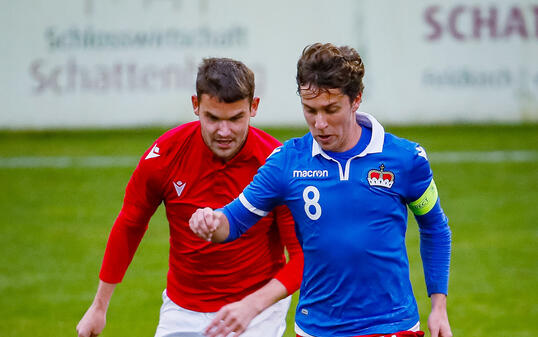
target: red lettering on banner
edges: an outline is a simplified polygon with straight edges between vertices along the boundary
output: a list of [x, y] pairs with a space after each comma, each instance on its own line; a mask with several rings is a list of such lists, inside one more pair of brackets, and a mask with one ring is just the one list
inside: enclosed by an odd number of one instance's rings
[[440, 38], [442, 33], [442, 28], [440, 24], [435, 20], [434, 15], [438, 12], [440, 7], [438, 6], [431, 6], [427, 8], [426, 8], [424, 17], [425, 17], [426, 22], [432, 26], [433, 30], [433, 32], [429, 35], [427, 37], [428, 40], [435, 40]]
[[37, 84], [33, 89], [34, 93], [39, 94], [48, 89], [60, 95], [61, 91], [60, 86], [58, 82], [58, 78], [61, 72], [61, 67], [54, 67], [47, 73], [42, 71], [42, 67], [44, 62], [42, 59], [38, 59], [30, 65], [30, 72], [33, 78], [36, 80]]
[[[434, 5], [425, 8], [423, 17], [427, 27], [431, 29], [424, 38], [430, 41], [436, 41], [446, 36], [458, 41], [492, 39], [509, 39], [518, 38], [526, 40], [530, 37], [538, 38], [538, 6], [535, 5], [527, 7], [520, 6], [502, 7], [493, 5], [488, 7], [480, 6], [471, 6], [459, 5], [451, 7], [443, 7], [438, 5]], [[531, 35], [534, 30], [534, 36]]]
[[465, 7], [463, 6], [457, 6], [450, 12], [448, 20], [449, 24], [449, 31], [453, 36], [455, 38], [459, 40], [463, 40], [464, 39], [464, 35], [457, 31], [457, 21], [459, 16], [465, 11]]
[[57, 63], [53, 61], [42, 59], [37, 59], [31, 63], [29, 69], [30, 75], [35, 84], [32, 89], [33, 93], [39, 95], [49, 92], [59, 95], [80, 92], [90, 92], [98, 94], [104, 94], [112, 92], [142, 92], [146, 93], [171, 91], [191, 88], [196, 69], [194, 63], [189, 59], [183, 64], [169, 64], [165, 65], [151, 64], [145, 64], [141, 66], [135, 63], [125, 63], [119, 62], [111, 64], [81, 64], [74, 58], [68, 58], [65, 62]]
[[490, 7], [488, 13], [486, 17], [479, 7], [472, 8], [473, 20], [474, 24], [473, 25], [473, 37], [479, 40], [482, 36], [481, 31], [482, 27], [489, 28], [489, 36], [493, 38], [497, 38], [498, 9], [494, 7]]
[[[191, 90], [196, 76], [197, 66], [191, 58], [186, 58], [179, 63], [139, 63], [135, 61], [118, 61], [111, 63], [103, 64], [77, 60], [74, 56], [63, 60], [40, 58], [34, 60], [30, 63], [28, 68], [32, 86], [30, 90], [36, 95], [54, 94], [60, 96], [81, 93], [103, 94], [116, 93], [142, 93], [146, 94], [157, 93], [168, 93], [180, 90]], [[255, 64], [251, 65], [258, 75], [257, 92], [263, 94], [267, 79], [265, 65]]]
[[520, 9], [516, 7], [513, 7], [510, 12], [506, 25], [504, 33], [505, 36], [508, 37], [513, 34], [511, 32], [518, 31], [519, 35], [526, 38], [528, 36], [523, 15]]

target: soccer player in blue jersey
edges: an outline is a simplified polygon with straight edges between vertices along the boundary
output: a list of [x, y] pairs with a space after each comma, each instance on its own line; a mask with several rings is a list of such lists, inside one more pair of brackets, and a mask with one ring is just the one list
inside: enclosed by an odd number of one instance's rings
[[[298, 336], [308, 337], [351, 336], [421, 336], [417, 306], [409, 278], [409, 266], [405, 243], [407, 220], [407, 206], [413, 212], [420, 228], [421, 252], [428, 294], [431, 298], [432, 308], [428, 320], [428, 326], [432, 337], [452, 337], [446, 309], [451, 242], [451, 234], [447, 218], [442, 210], [426, 153], [418, 144], [385, 132], [381, 124], [371, 115], [358, 111], [363, 91], [364, 65], [358, 53], [352, 48], [317, 43], [306, 47], [297, 65], [297, 82], [305, 119], [310, 131], [304, 137], [290, 140], [275, 150], [240, 196], [222, 209], [214, 210], [207, 208], [197, 210], [190, 219], [190, 228], [199, 236], [215, 242], [233, 241], [277, 205], [286, 203], [296, 220], [296, 232], [304, 254], [304, 270], [296, 316], [295, 330]], [[213, 328], [224, 336], [228, 333], [216, 322]]]

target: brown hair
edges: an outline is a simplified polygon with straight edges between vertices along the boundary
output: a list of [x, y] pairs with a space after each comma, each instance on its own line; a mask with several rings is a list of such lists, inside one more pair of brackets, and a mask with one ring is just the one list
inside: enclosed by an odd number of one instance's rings
[[335, 88], [339, 89], [353, 101], [360, 94], [362, 94], [364, 87], [362, 80], [364, 75], [364, 65], [360, 56], [356, 50], [348, 46], [344, 46], [338, 47], [330, 43], [316, 43], [305, 47], [297, 64], [297, 76], [296, 78], [299, 94], [301, 87], [307, 86], [317, 95], [323, 90]]
[[255, 87], [254, 73], [242, 62], [227, 58], [204, 58], [198, 69], [196, 84], [196, 93], [200, 101], [203, 93], [217, 98], [221, 101], [228, 103], [235, 102], [247, 98], [251, 104], [253, 99]]

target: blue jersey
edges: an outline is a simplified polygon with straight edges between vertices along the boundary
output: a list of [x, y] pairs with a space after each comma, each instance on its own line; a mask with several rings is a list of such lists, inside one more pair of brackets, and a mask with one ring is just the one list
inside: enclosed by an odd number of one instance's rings
[[420, 227], [422, 255], [428, 293], [447, 293], [451, 237], [446, 217], [441, 208], [431, 170], [424, 150], [417, 144], [384, 132], [383, 127], [370, 115], [357, 112], [357, 121], [365, 131], [362, 136], [371, 135], [361, 152], [342, 162], [329, 156], [308, 132], [304, 137], [290, 140], [274, 151], [249, 185], [237, 199], [223, 209], [230, 223], [229, 241], [239, 236], [276, 205], [287, 204], [296, 222], [296, 232], [304, 254], [304, 270], [295, 324], [303, 331], [312, 336], [347, 336], [402, 331], [412, 327], [420, 320], [409, 277], [409, 269], [405, 241], [407, 222], [407, 205], [414, 212]]

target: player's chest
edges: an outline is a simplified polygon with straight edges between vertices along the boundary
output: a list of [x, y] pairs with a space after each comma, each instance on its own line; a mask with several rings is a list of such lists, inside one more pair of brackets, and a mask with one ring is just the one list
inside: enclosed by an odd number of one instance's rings
[[329, 160], [313, 158], [308, 165], [303, 166], [299, 163], [285, 172], [289, 177], [289, 196], [288, 201], [298, 209], [304, 209], [308, 218], [315, 219], [325, 209], [335, 213], [346, 212], [353, 214], [359, 212], [358, 208], [364, 209], [381, 208], [395, 201], [400, 202], [401, 197], [404, 193], [406, 178], [404, 174], [405, 170], [395, 161], [385, 157], [371, 157], [354, 158], [348, 163], [340, 164]]
[[164, 200], [167, 206], [175, 206], [186, 205], [200, 207], [209, 207], [214, 208], [221, 207], [235, 199], [248, 184], [252, 179], [258, 168], [256, 164], [248, 161], [244, 162], [229, 164], [214, 161], [202, 158], [195, 161], [183, 161], [171, 167], [164, 190]]
[[339, 247], [351, 251], [357, 247], [371, 247], [388, 238], [400, 235], [405, 224], [406, 207], [402, 197], [405, 180], [403, 169], [387, 158], [363, 158], [349, 163], [348, 172], [341, 170], [335, 162], [318, 162], [308, 169], [302, 170], [296, 168], [287, 174], [292, 174], [290, 181], [290, 193], [287, 203], [299, 225], [298, 232], [303, 239], [304, 248], [320, 249], [325, 252], [332, 247]]

